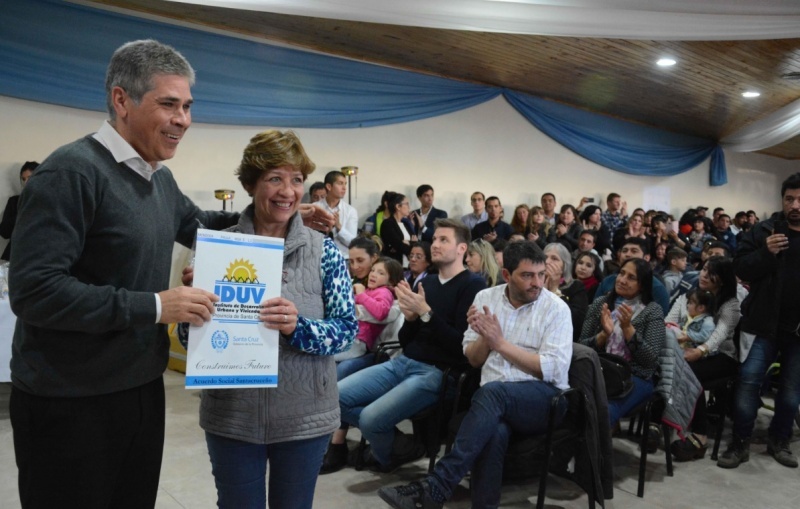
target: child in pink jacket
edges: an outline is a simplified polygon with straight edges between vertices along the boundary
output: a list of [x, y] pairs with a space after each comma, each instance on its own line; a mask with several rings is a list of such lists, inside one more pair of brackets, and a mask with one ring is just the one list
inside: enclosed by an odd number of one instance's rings
[[394, 300], [393, 287], [404, 278], [401, 265], [394, 259], [383, 257], [374, 263], [371, 269], [366, 287], [361, 284], [353, 284], [356, 306], [363, 306], [364, 310], [370, 315], [373, 320], [367, 321], [363, 318], [371, 318], [359, 316], [357, 339], [363, 346], [356, 343], [351, 348], [356, 353], [360, 350], [365, 353], [373, 350], [376, 340], [387, 324], [373, 323], [373, 321], [384, 321], [388, 315]]

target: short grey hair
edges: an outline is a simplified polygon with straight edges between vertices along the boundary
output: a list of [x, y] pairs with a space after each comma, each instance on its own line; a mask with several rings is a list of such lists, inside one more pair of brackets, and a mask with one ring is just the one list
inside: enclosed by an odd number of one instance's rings
[[543, 250], [545, 254], [551, 251], [555, 251], [556, 253], [562, 261], [563, 267], [562, 277], [565, 285], [571, 284], [573, 280], [572, 271], [573, 260], [567, 248], [562, 243], [548, 243]]
[[107, 102], [107, 109], [112, 120], [116, 119], [116, 113], [113, 106], [111, 92], [114, 87], [120, 87], [127, 93], [136, 104], [140, 103], [144, 95], [154, 88], [153, 79], [156, 75], [176, 75], [184, 77], [189, 81], [190, 87], [195, 81], [195, 72], [185, 57], [172, 47], [151, 39], [128, 42], [121, 46], [115, 51], [107, 68], [105, 87]]

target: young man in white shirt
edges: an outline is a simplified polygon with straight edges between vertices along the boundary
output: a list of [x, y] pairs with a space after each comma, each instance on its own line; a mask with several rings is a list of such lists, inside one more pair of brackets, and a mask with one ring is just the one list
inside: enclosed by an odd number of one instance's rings
[[315, 203], [334, 215], [335, 224], [331, 231], [331, 235], [337, 246], [345, 258], [349, 260], [349, 244], [357, 236], [358, 215], [356, 209], [343, 200], [347, 192], [347, 178], [341, 171], [335, 170], [327, 173], [324, 180], [327, 193], [325, 199]]
[[409, 507], [440, 508], [467, 472], [472, 471], [472, 507], [498, 507], [504, 458], [511, 431], [537, 435], [546, 429], [552, 397], [561, 389], [568, 388], [568, 374], [572, 353], [572, 323], [569, 308], [563, 301], [545, 288], [546, 267], [544, 254], [534, 243], [526, 241], [508, 244], [503, 254], [504, 263], [503, 276], [508, 283], [484, 290], [477, 295], [468, 315], [469, 328], [464, 335], [463, 344], [464, 353], [472, 366], [481, 367], [481, 387], [473, 397], [471, 409], [462, 422], [452, 450], [437, 463], [434, 472], [421, 481], [404, 486], [380, 489], [378, 493], [390, 506], [399, 509]]

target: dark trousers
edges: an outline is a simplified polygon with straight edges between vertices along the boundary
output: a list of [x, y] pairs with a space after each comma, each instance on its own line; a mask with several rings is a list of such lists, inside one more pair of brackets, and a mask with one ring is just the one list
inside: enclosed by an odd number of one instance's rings
[[10, 399], [10, 416], [12, 425], [21, 504], [23, 509], [66, 507], [79, 507], [83, 509], [141, 509], [154, 507], [160, 474], [164, 439], [165, 405], [163, 377], [142, 386], [116, 393], [90, 397], [66, 398], [34, 396], [13, 386]]
[[[718, 354], [713, 356], [700, 359], [689, 364], [695, 375], [703, 386], [709, 382], [736, 374], [738, 367], [738, 362], [724, 354]], [[707, 414], [705, 390], [702, 390], [695, 407], [695, 413], [689, 427], [694, 432], [701, 435], [709, 435], [709, 427]]]

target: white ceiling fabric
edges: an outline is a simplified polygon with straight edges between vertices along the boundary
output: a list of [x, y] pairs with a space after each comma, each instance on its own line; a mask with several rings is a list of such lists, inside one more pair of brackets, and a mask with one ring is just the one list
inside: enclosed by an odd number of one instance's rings
[[433, 28], [536, 35], [659, 40], [746, 40], [800, 38], [800, 3], [796, 0], [513, 0], [171, 0], [184, 3], [334, 19]]

